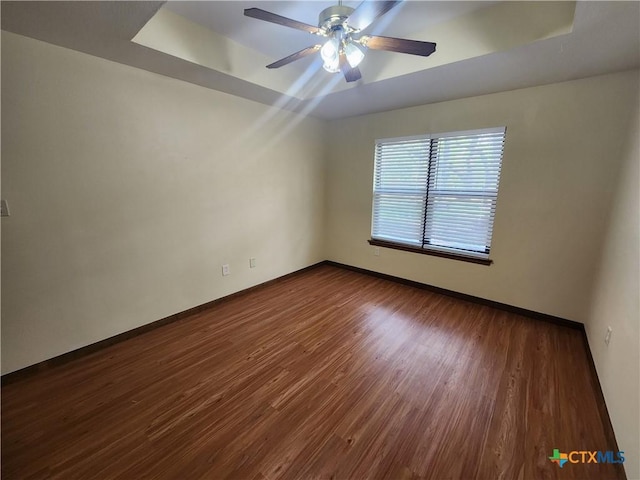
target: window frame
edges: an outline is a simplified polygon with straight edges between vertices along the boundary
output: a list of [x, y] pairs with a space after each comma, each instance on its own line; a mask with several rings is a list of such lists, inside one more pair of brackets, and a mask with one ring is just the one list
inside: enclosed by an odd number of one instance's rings
[[[378, 139], [375, 142], [371, 221], [371, 236], [368, 241], [369, 245], [464, 261], [485, 265], [490, 265], [494, 262], [489, 257], [495, 219], [495, 211], [499, 191], [500, 175], [504, 157], [504, 143], [506, 139], [506, 126], [438, 133]], [[441, 197], [470, 195], [490, 199], [492, 211], [487, 231], [489, 247], [483, 252], [473, 250], [429, 244], [425, 241], [428, 237], [428, 224], [433, 222], [432, 218], [427, 220], [429, 207], [436, 195], [432, 192], [432, 183], [430, 177], [434, 168], [439, 160], [433, 156], [433, 142], [452, 137], [459, 137], [470, 136], [501, 133], [503, 137], [494, 191], [488, 189], [478, 192], [465, 191], [461, 188], [456, 195], [455, 190], [442, 191], [437, 195]], [[386, 143], [390, 144], [415, 141], [424, 140], [429, 142], [429, 152], [426, 160], [428, 167], [426, 188], [423, 201], [423, 207], [424, 217], [422, 221], [422, 246], [375, 237], [374, 234], [377, 195], [380, 189], [376, 189], [378, 162], [378, 149], [380, 145]]]

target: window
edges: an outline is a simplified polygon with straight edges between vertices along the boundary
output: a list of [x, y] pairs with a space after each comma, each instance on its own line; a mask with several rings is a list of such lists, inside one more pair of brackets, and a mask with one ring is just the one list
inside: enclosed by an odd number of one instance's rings
[[372, 244], [451, 257], [467, 259], [489, 265], [489, 255], [506, 127], [411, 137], [376, 140], [373, 197]]

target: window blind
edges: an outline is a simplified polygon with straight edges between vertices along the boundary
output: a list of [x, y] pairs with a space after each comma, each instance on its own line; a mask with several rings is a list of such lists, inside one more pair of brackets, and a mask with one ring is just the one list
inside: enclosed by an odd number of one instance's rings
[[506, 127], [498, 128], [381, 140], [376, 141], [374, 176], [372, 238], [414, 247], [445, 251], [483, 258], [489, 255]]
[[372, 237], [415, 246], [422, 246], [428, 182], [430, 147], [430, 138], [402, 138], [391, 142], [380, 142], [376, 144], [374, 184], [373, 226]]

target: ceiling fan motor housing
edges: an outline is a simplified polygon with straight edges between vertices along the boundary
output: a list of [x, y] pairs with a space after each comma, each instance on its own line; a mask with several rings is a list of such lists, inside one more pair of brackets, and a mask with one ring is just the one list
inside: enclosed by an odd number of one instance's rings
[[335, 29], [335, 27], [342, 26], [347, 18], [348, 18], [355, 9], [350, 7], [341, 5], [336, 5], [324, 9], [319, 15], [319, 21], [318, 26], [327, 33]]

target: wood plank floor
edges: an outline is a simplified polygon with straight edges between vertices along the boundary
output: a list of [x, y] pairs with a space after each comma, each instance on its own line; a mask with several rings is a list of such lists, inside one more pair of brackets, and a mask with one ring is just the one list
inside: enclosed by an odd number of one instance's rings
[[609, 450], [598, 408], [581, 332], [330, 266], [320, 266], [77, 360], [21, 380], [2, 388], [2, 479], [202, 479], [411, 478], [448, 479], [621, 479], [620, 468], [609, 464], [567, 464], [561, 469], [547, 459], [554, 450]]

